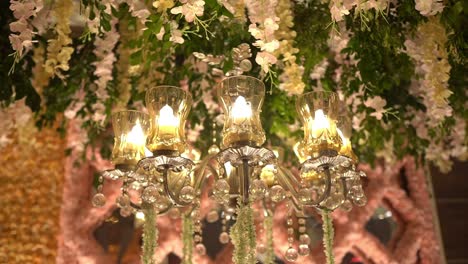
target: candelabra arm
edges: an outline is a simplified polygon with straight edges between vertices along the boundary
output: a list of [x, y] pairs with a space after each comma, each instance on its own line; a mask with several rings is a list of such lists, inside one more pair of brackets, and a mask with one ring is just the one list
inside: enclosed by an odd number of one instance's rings
[[[292, 199], [291, 200], [295, 210], [297, 211], [301, 211], [301, 207], [298, 202], [297, 200], [298, 194], [294, 186], [299, 186], [300, 184], [299, 183], [294, 176], [290, 171], [284, 168], [280, 167], [277, 168], [283, 173], [278, 173], [277, 175], [276, 173], [278, 182], [286, 191], [290, 193]], [[283, 177], [284, 174], [287, 177]]]
[[177, 197], [176, 198], [170, 189], [168, 183], [168, 176], [169, 166], [164, 166], [164, 168], [162, 171], [163, 180], [163, 184], [165, 192], [170, 200], [174, 205], [182, 206], [186, 206], [192, 203], [188, 202], [184, 202], [180, 201]]
[[209, 169], [212, 173], [214, 177], [218, 178], [217, 172], [211, 167], [209, 163], [210, 163], [217, 154], [210, 154], [202, 160], [198, 165], [194, 173], [195, 180], [194, 181], [194, 186], [193, 186], [195, 190], [201, 190], [201, 187], [204, 183], [205, 177], [205, 173], [206, 169]]
[[319, 205], [322, 203], [326, 198], [330, 196], [331, 188], [331, 179], [330, 168], [327, 166], [323, 166], [324, 171], [326, 178], [325, 190], [321, 196], [317, 199], [317, 201], [314, 206], [315, 206], [320, 209], [327, 209]]

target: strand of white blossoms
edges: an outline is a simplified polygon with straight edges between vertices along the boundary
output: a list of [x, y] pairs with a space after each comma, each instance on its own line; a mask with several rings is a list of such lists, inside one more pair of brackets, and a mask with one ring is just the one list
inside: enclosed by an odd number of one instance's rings
[[261, 67], [264, 73], [269, 73], [271, 65], [276, 64], [278, 58], [273, 54], [279, 47], [279, 42], [275, 37], [275, 32], [280, 27], [277, 23], [280, 19], [275, 15], [275, 11], [277, 4], [277, 0], [267, 0], [263, 1], [251, 0], [247, 0], [245, 3], [248, 10], [248, 14], [250, 22], [249, 31], [254, 38], [257, 39], [253, 45], [261, 49], [257, 54], [255, 60]]
[[293, 44], [297, 33], [292, 29], [294, 25], [293, 10], [292, 11], [293, 4], [291, 0], [279, 0], [277, 5], [276, 12], [279, 18], [279, 27], [275, 34], [276, 38], [281, 41], [279, 47], [275, 53], [278, 56], [283, 55], [284, 66], [283, 71], [279, 77], [280, 82], [279, 89], [286, 91], [290, 95], [302, 94], [302, 93], [306, 85], [302, 82], [302, 78], [304, 71], [304, 67], [297, 64], [295, 54], [299, 53], [299, 49], [295, 48]]
[[[467, 124], [458, 118], [459, 124], [453, 128], [452, 136], [448, 138], [438, 128], [445, 119], [453, 115], [453, 111], [448, 99], [452, 93], [449, 88], [448, 81], [451, 67], [448, 61], [448, 54], [445, 47], [447, 40], [446, 30], [436, 17], [431, 17], [427, 22], [420, 25], [415, 36], [406, 40], [405, 45], [408, 55], [413, 59], [416, 68], [415, 71], [416, 75], [412, 82], [410, 89], [411, 94], [421, 99], [426, 108], [425, 112], [420, 111], [415, 113], [411, 123], [415, 128], [418, 136], [427, 140], [429, 144], [426, 154], [426, 158], [434, 163], [443, 172], [448, 172], [452, 165], [451, 157], [462, 159], [465, 158], [466, 146], [461, 138], [465, 136], [456, 132]], [[428, 134], [431, 130], [437, 134], [434, 135]]]
[[445, 29], [436, 18], [430, 18], [427, 22], [420, 25], [414, 38], [407, 39], [405, 42], [407, 53], [413, 60], [415, 64], [416, 79], [413, 81], [417, 84], [410, 87], [410, 91], [413, 95], [422, 99], [424, 105], [427, 109], [427, 123], [428, 127], [436, 127], [447, 117], [452, 116], [452, 108], [449, 103], [448, 98], [453, 93], [449, 90], [448, 83], [451, 66], [448, 61], [448, 54], [445, 48], [447, 37]]
[[30, 20], [36, 16], [39, 11], [43, 8], [43, 0], [37, 0], [35, 1], [11, 1], [10, 5], [10, 9], [13, 11], [13, 15], [17, 20], [9, 24], [12, 34], [10, 34], [9, 39], [13, 49], [16, 53], [15, 57], [15, 61], [19, 60], [23, 56], [23, 52], [30, 49], [32, 46], [33, 28], [31, 25]]
[[[355, 12], [357, 14], [362, 13], [371, 9], [374, 9], [382, 13], [387, 8], [391, 1], [387, 0], [370, 0], [366, 1], [356, 0], [330, 0], [330, 11], [333, 22], [338, 22], [343, 20], [345, 15], [349, 15], [351, 10], [356, 7]], [[424, 1], [426, 0], [421, 0]]]

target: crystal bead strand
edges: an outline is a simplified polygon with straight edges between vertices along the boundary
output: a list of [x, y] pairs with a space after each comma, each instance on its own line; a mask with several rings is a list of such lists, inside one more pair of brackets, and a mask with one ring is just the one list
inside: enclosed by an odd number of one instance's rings
[[298, 253], [296, 249], [293, 247], [294, 237], [293, 221], [292, 216], [292, 209], [290, 204], [289, 202], [285, 205], [287, 205], [288, 214], [287, 223], [287, 227], [288, 241], [289, 247], [286, 252], [285, 254], [285, 258], [287, 261], [294, 262], [296, 261], [298, 257]]
[[301, 214], [298, 218], [298, 222], [299, 228], [298, 227], [299, 235], [299, 243], [300, 241], [298, 253], [302, 256], [306, 256], [309, 255], [310, 251], [309, 245], [310, 241], [310, 239], [307, 233], [306, 232], [306, 219], [302, 213]]
[[102, 207], [104, 206], [106, 202], [106, 198], [102, 191], [103, 185], [102, 187], [103, 181], [103, 176], [101, 175], [98, 180], [99, 183], [97, 187], [97, 193], [93, 196], [92, 203], [94, 207]]
[[225, 244], [229, 243], [230, 239], [229, 235], [227, 231], [227, 227], [226, 212], [223, 211], [221, 215], [222, 232], [220, 234], [219, 239], [220, 243]]
[[260, 243], [257, 246], [257, 253], [262, 254], [263, 254], [266, 252], [265, 239], [264, 230], [265, 222], [265, 218], [263, 218], [263, 220], [259, 222], [257, 226], [258, 234], [258, 238], [260, 239]]
[[192, 216], [194, 220], [194, 238], [195, 248], [196, 252], [200, 255], [202, 255], [206, 254], [206, 249], [202, 242], [203, 242], [202, 231], [202, 227], [201, 218], [199, 210], [199, 205], [196, 205], [196, 207], [193, 212]]

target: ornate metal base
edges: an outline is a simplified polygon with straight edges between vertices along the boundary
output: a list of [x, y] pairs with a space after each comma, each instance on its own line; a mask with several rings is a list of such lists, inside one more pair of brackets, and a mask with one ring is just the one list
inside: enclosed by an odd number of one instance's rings
[[266, 148], [260, 147], [252, 147], [248, 145], [237, 145], [223, 150], [215, 157], [222, 168], [228, 161], [233, 166], [237, 168], [239, 173], [234, 176], [238, 177], [239, 187], [239, 195], [243, 203], [245, 204], [249, 202], [250, 181], [256, 179], [251, 179], [253, 175], [257, 175], [260, 170], [267, 164], [276, 164], [276, 157], [272, 151]]
[[[348, 157], [341, 155], [334, 155], [331, 153], [323, 153], [324, 155], [317, 158], [306, 160], [301, 166], [301, 177], [306, 179], [308, 175], [312, 175], [312, 180], [319, 183], [310, 183], [312, 186], [304, 186], [304, 181], [298, 194], [303, 195], [302, 204], [306, 206], [312, 206], [323, 209], [333, 210], [346, 203], [346, 207], [350, 208], [348, 200], [355, 200], [356, 192], [359, 200], [363, 196], [360, 178], [366, 174], [357, 171], [353, 160]], [[307, 197], [309, 195], [315, 198]]]
[[[150, 157], [140, 160], [137, 166], [148, 174], [149, 174], [151, 179], [158, 174], [162, 176], [156, 181], [161, 183], [163, 187], [163, 193], [171, 202], [174, 206], [185, 206], [190, 205], [192, 201], [179, 199], [183, 188], [191, 188], [190, 193], [186, 195], [195, 196], [194, 191], [190, 184], [189, 174], [195, 164], [189, 159], [178, 156], [172, 156], [160, 155], [158, 156]], [[186, 175], [179, 175], [182, 171], [187, 171]], [[170, 179], [168, 179], [168, 173], [174, 173]], [[177, 194], [172, 190], [178, 189]], [[188, 180], [189, 184], [185, 184]]]

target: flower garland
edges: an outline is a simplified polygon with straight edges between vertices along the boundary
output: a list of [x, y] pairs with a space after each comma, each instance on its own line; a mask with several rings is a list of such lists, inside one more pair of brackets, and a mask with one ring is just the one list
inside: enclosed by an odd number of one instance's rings
[[205, 2], [202, 0], [180, 0], [181, 4], [183, 5], [172, 8], [170, 12], [173, 14], [182, 14], [182, 15], [188, 23], [191, 23], [199, 17], [203, 16]]
[[344, 16], [349, 15], [351, 10], [355, 7], [355, 15], [361, 15], [361, 21], [365, 24], [368, 19], [364, 13], [369, 10], [374, 9], [381, 13], [387, 8], [391, 1], [392, 0], [371, 0], [367, 1], [353, 0], [349, 1], [339, 0], [330, 0], [330, 11], [333, 23], [339, 22], [344, 20]]
[[133, 17], [134, 17], [138, 18], [141, 25], [145, 25], [146, 22], [151, 13], [147, 8], [144, 3], [143, 1], [135, 0], [123, 0], [122, 2], [126, 3], [129, 7], [129, 10]]
[[408, 55], [412, 58], [415, 63], [416, 69], [416, 81], [417, 85], [411, 85], [410, 92], [417, 97], [422, 98], [422, 102], [427, 110], [427, 121], [426, 123], [428, 127], [436, 127], [447, 117], [452, 116], [452, 108], [449, 103], [448, 99], [452, 93], [448, 86], [448, 81], [451, 67], [448, 61], [448, 55], [445, 47], [447, 40], [445, 29], [440, 23], [437, 18], [430, 18], [427, 22], [420, 25], [414, 38], [410, 38], [405, 41], [405, 45]]
[[44, 67], [49, 78], [55, 75], [62, 79], [65, 79], [64, 72], [68, 71], [69, 67], [68, 63], [74, 50], [74, 48], [70, 46], [72, 44], [72, 40], [69, 36], [71, 32], [70, 25], [70, 20], [73, 10], [73, 4], [72, 0], [55, 1], [53, 12], [56, 19], [56, 27], [55, 25], [56, 38], [48, 41], [47, 54], [47, 58]]
[[415, 9], [419, 11], [421, 15], [428, 16], [432, 16], [443, 11], [444, 7], [443, 2], [442, 0], [415, 0]]
[[131, 85], [129, 72], [130, 70], [130, 59], [131, 51], [129, 47], [130, 41], [134, 38], [134, 34], [128, 30], [128, 19], [123, 19], [119, 21], [120, 44], [117, 49], [118, 61], [115, 66], [117, 71], [117, 90], [119, 95], [118, 100], [114, 106], [115, 108], [114, 110], [124, 109], [127, 105], [130, 99], [131, 95]]
[[98, 101], [92, 106], [93, 112], [92, 120], [98, 124], [103, 125], [106, 118], [104, 102], [109, 98], [108, 92], [106, 90], [108, 82], [113, 79], [112, 70], [113, 72], [113, 65], [116, 60], [116, 57], [113, 51], [119, 39], [119, 35], [116, 29], [117, 20], [113, 19], [111, 22], [111, 30], [104, 33], [102, 37], [97, 36], [94, 43], [95, 47], [93, 52], [96, 56], [97, 60], [93, 64], [95, 67], [94, 75], [98, 78], [94, 82], [97, 87], [95, 93]]
[[302, 81], [302, 76], [304, 72], [304, 68], [296, 63], [296, 55], [300, 50], [294, 47], [294, 39], [297, 33], [292, 29], [294, 25], [292, 8], [293, 4], [291, 0], [278, 0], [278, 4], [276, 7], [276, 14], [279, 20], [279, 24], [278, 29], [275, 33], [275, 37], [280, 40], [279, 47], [275, 52], [275, 54], [278, 58], [282, 53], [284, 65], [283, 71], [278, 78], [281, 82], [279, 86], [280, 89], [286, 91], [290, 95], [294, 95], [301, 94], [306, 86]]
[[43, 7], [43, 3], [42, 0], [37, 0], [33, 1], [10, 1], [10, 8], [13, 12], [13, 15], [17, 20], [9, 24], [10, 30], [12, 33], [8, 36], [12, 47], [15, 52], [15, 63], [19, 61], [21, 57], [23, 57], [24, 53], [32, 47], [33, 41], [32, 39], [33, 35], [33, 29], [29, 21], [32, 20]]
[[248, 12], [249, 19], [251, 23], [249, 26], [249, 31], [256, 40], [253, 45], [261, 49], [257, 54], [255, 60], [259, 66], [260, 65], [263, 72], [265, 74], [269, 73], [271, 66], [277, 63], [277, 58], [274, 53], [280, 46], [279, 42], [275, 37], [275, 32], [280, 27], [277, 23], [279, 19], [275, 14], [275, 10], [278, 3], [277, 0], [266, 0], [264, 1], [248, 0], [245, 2]]

